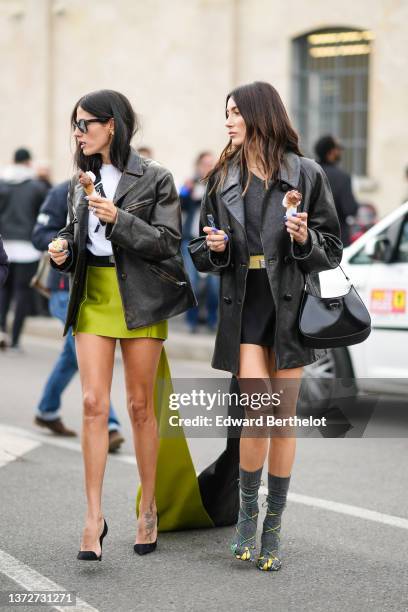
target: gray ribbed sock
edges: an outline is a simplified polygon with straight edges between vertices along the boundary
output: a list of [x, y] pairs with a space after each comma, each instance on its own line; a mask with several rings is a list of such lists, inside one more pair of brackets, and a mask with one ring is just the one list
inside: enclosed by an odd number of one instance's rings
[[244, 560], [253, 560], [253, 550], [255, 549], [256, 539], [257, 521], [259, 509], [258, 506], [258, 492], [261, 482], [262, 468], [252, 472], [248, 472], [240, 467], [240, 483], [241, 501], [235, 537], [231, 546], [231, 550], [237, 558]]
[[257, 563], [258, 568], [267, 571], [275, 571], [281, 568], [280, 551], [280, 533], [282, 513], [286, 504], [288, 490], [290, 481], [290, 477], [279, 477], [268, 473], [268, 494], [266, 499], [267, 503], [267, 510], [263, 525], [263, 531], [261, 541], [261, 551]]

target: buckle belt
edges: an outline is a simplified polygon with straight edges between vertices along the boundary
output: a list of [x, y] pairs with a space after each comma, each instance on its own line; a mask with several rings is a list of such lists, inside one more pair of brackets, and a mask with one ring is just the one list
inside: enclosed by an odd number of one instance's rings
[[265, 259], [263, 254], [261, 255], [251, 255], [250, 257], [249, 268], [247, 269], [260, 269], [265, 268]]
[[104, 267], [115, 267], [115, 260], [113, 255], [99, 256], [95, 255], [89, 251], [87, 251], [87, 262], [89, 266]]

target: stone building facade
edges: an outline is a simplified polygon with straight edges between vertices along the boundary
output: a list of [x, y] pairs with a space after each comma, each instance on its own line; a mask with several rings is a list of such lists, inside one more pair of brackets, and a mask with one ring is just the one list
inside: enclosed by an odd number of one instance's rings
[[13, 150], [22, 145], [30, 147], [38, 158], [51, 161], [54, 181], [65, 179], [72, 171], [69, 117], [74, 103], [83, 93], [100, 88], [117, 89], [128, 95], [141, 117], [143, 128], [134, 143], [152, 145], [157, 159], [172, 169], [179, 182], [190, 173], [192, 158], [202, 150], [220, 151], [226, 142], [224, 107], [226, 94], [234, 85], [256, 80], [268, 80], [280, 91], [309, 155], [312, 139], [320, 130], [332, 127], [346, 143], [346, 161], [355, 178], [357, 193], [362, 201], [374, 202], [382, 215], [399, 204], [407, 190], [404, 180], [404, 168], [408, 163], [408, 123], [405, 118], [408, 105], [407, 35], [408, 3], [404, 0], [313, 0], [307, 3], [297, 0], [114, 0], [0, 0], [0, 52], [2, 73], [0, 164], [7, 163]]

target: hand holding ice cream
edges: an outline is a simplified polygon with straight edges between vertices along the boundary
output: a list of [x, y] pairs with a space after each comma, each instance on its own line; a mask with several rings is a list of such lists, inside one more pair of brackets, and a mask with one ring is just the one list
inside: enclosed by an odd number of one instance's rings
[[297, 209], [300, 205], [302, 200], [302, 196], [300, 192], [296, 190], [291, 190], [286, 193], [283, 199], [282, 204], [286, 209], [286, 215], [288, 218], [294, 215], [297, 211]]
[[101, 222], [106, 223], [115, 223], [118, 214], [116, 205], [106, 198], [101, 197], [99, 193], [96, 191], [94, 183], [96, 179], [95, 173], [88, 171], [80, 174], [79, 181], [85, 190], [90, 212], [96, 215]]
[[281, 204], [286, 208], [285, 222], [291, 241], [295, 240], [300, 244], [305, 244], [308, 238], [307, 225], [307, 212], [296, 212], [301, 203], [302, 199], [302, 194], [296, 190], [291, 190], [286, 193]]
[[69, 253], [67, 240], [57, 237], [48, 245], [48, 252], [51, 258], [57, 265], [61, 265], [65, 262], [67, 258]]

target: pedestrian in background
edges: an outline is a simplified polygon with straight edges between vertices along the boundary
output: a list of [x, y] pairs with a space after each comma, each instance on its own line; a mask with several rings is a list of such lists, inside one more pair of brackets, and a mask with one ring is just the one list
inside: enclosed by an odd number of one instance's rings
[[4, 249], [2, 238], [0, 235], [0, 288], [3, 286], [6, 280], [8, 273], [8, 269], [9, 267], [7, 255]]
[[[218, 277], [213, 275], [200, 273], [195, 267], [188, 251], [188, 245], [191, 240], [198, 236], [201, 201], [205, 191], [204, 179], [214, 167], [215, 160], [212, 153], [206, 151], [199, 154], [195, 160], [193, 177], [187, 180], [181, 188], [179, 194], [183, 217], [182, 251], [187, 270], [195, 293], [198, 295], [201, 277], [204, 282], [204, 301], [206, 305], [206, 322], [208, 329], [212, 332], [216, 330], [219, 283]], [[186, 320], [191, 333], [197, 333], [199, 322], [199, 305], [187, 310]]]
[[[108, 411], [116, 343], [120, 340], [125, 374], [128, 408], [133, 432], [136, 458], [141, 482], [139, 517], [134, 551], [141, 556], [156, 550], [158, 525], [156, 489], [166, 474], [156, 474], [159, 447], [158, 426], [155, 413], [156, 374], [165, 357], [163, 344], [168, 332], [167, 318], [186, 311], [195, 301], [180, 253], [181, 217], [179, 200], [171, 173], [156, 162], [144, 159], [129, 146], [138, 126], [137, 117], [128, 99], [117, 91], [101, 90], [84, 96], [75, 104], [71, 119], [76, 146], [75, 163], [79, 171], [72, 179], [68, 197], [69, 223], [59, 234], [59, 242], [48, 245], [53, 267], [73, 274], [65, 331], [73, 325], [83, 393], [84, 416], [82, 442], [87, 500], [87, 513], [78, 560], [101, 560], [102, 542], [108, 530], [102, 510], [102, 490], [108, 445], [107, 434]], [[92, 172], [95, 178], [94, 188], [90, 184], [90, 176], [85, 172]], [[157, 414], [168, 408], [168, 398], [167, 406], [157, 405]], [[86, 197], [84, 187], [91, 188]], [[101, 191], [95, 194], [95, 185]]]
[[[9, 274], [4, 286], [0, 291], [0, 345], [4, 348], [10, 345], [12, 350], [20, 351], [20, 338], [23, 328], [25, 318], [30, 313], [32, 291], [30, 287], [30, 282], [37, 268], [41, 253], [34, 248], [31, 241], [31, 236], [39, 210], [47, 192], [47, 187], [37, 179], [31, 164], [31, 154], [27, 149], [21, 148], [14, 153], [14, 163], [4, 169], [0, 181], [0, 229], [9, 261]], [[15, 301], [14, 312], [14, 320], [12, 326], [11, 341], [7, 340], [7, 317], [13, 300]]]
[[318, 163], [320, 164], [328, 178], [332, 192], [340, 224], [341, 239], [344, 246], [350, 245], [350, 226], [358, 209], [358, 204], [354, 197], [352, 187], [351, 176], [344, 170], [339, 167], [342, 155], [343, 148], [339, 141], [331, 135], [324, 135], [315, 143], [315, 151]]
[[[77, 434], [65, 426], [60, 416], [61, 398], [64, 391], [78, 370], [74, 339], [72, 335], [72, 329], [68, 329], [62, 351], [47, 381], [37, 408], [35, 419], [35, 424], [47, 428], [55, 434], [65, 436], [74, 436]], [[49, 244], [61, 229], [65, 226], [68, 212], [67, 200], [69, 180], [58, 185], [50, 190], [40, 210], [32, 236], [32, 241], [35, 248], [41, 251], [47, 251]], [[49, 306], [50, 314], [65, 324], [69, 299], [69, 281], [67, 276], [51, 268], [48, 277], [47, 287], [50, 291]], [[120, 430], [120, 425], [112, 404], [110, 404], [108, 424], [109, 434], [109, 452], [113, 452], [119, 449], [124, 440]]]
[[[298, 327], [298, 315], [305, 282], [305, 275], [336, 267], [341, 260], [342, 246], [339, 237], [339, 224], [328, 180], [320, 166], [312, 160], [304, 158], [299, 149], [298, 136], [293, 128], [278, 92], [268, 83], [257, 82], [234, 89], [227, 97], [225, 112], [229, 141], [214, 169], [210, 172], [201, 212], [200, 235], [206, 234], [205, 242], [197, 248], [197, 241], [191, 245], [192, 257], [199, 270], [221, 273], [220, 316], [212, 364], [215, 368], [229, 371], [238, 378], [241, 392], [248, 388], [264, 392], [275, 382], [278, 390], [286, 381], [292, 385], [284, 387], [290, 394], [290, 402], [284, 402], [289, 417], [295, 415], [298, 392], [304, 366], [319, 359], [323, 354], [304, 345]], [[241, 502], [235, 536], [231, 548], [235, 557], [244, 560], [254, 560], [258, 515], [258, 495], [264, 463], [268, 461], [268, 488], [266, 516], [264, 520], [260, 552], [255, 564], [262, 571], [275, 571], [281, 568], [280, 534], [282, 514], [286, 503], [296, 446], [295, 434], [275, 436], [271, 439], [261, 435], [249, 437], [243, 429], [240, 442], [240, 460], [239, 477]], [[284, 199], [289, 191], [298, 201], [301, 196], [300, 212], [285, 219]]]

